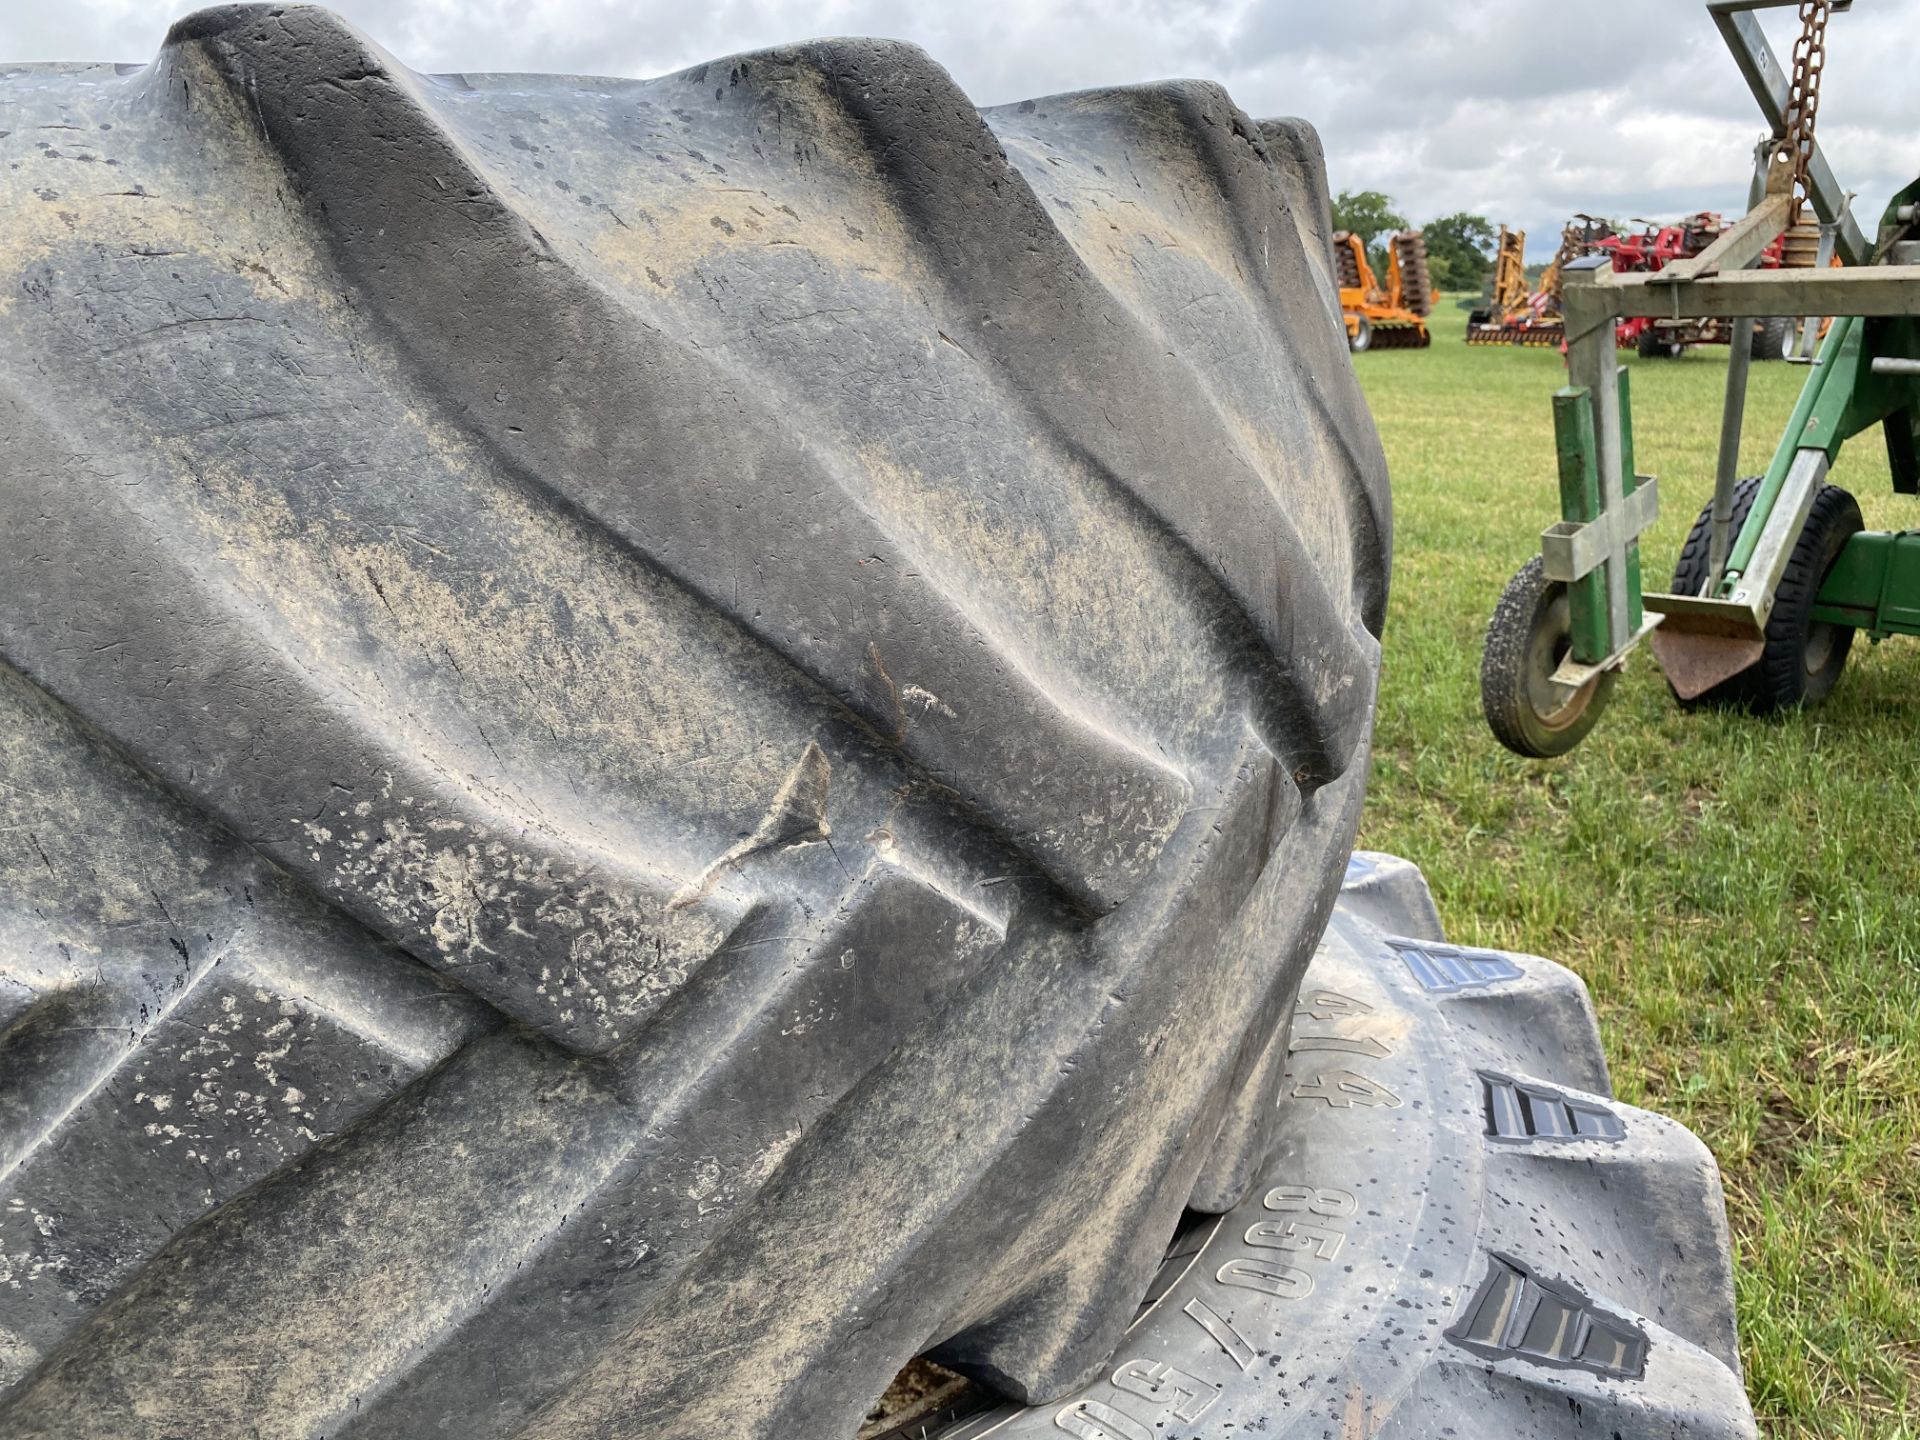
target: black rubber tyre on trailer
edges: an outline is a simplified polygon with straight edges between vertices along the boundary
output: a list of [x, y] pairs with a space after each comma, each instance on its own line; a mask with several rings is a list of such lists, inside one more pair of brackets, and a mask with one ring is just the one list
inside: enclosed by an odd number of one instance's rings
[[1583, 740], [1604, 713], [1618, 674], [1609, 669], [1578, 688], [1555, 683], [1551, 677], [1570, 650], [1570, 616], [1566, 584], [1545, 578], [1542, 558], [1536, 554], [1517, 572], [1504, 591], [1489, 622], [1483, 650], [1480, 685], [1483, 715], [1496, 739], [1510, 751], [1527, 758], [1554, 758], [1568, 753]]
[[1754, 322], [1754, 334], [1751, 354], [1754, 361], [1780, 361], [1787, 356], [1797, 333], [1797, 323], [1790, 317], [1771, 317]]
[[1661, 331], [1650, 325], [1640, 331], [1636, 338], [1636, 353], [1642, 359], [1678, 359], [1684, 352], [1685, 346], [1667, 340]]
[[1373, 334], [1371, 322], [1365, 315], [1356, 318], [1356, 329], [1348, 336], [1348, 345], [1351, 353], [1363, 353], [1371, 349]]
[[[1817, 494], [1776, 593], [1775, 604], [1766, 627], [1764, 649], [1755, 664], [1690, 701], [1674, 697], [1684, 707], [1737, 707], [1761, 715], [1818, 703], [1831, 691], [1845, 666], [1854, 637], [1854, 628], [1815, 620], [1812, 613], [1819, 588], [1848, 539], [1864, 527], [1856, 499], [1839, 486], [1823, 485]], [[1674, 594], [1699, 595], [1710, 574], [1711, 504], [1694, 521], [1676, 564], [1672, 586]], [[1730, 533], [1737, 536], [1753, 505], [1762, 477], [1740, 479], [1735, 490]]]
[[[152, 67], [26, 67], [0, 73], [0, 440], [0, 898], [0, 1433], [13, 1440], [846, 1437], [905, 1363], [926, 1353], [1010, 1401], [1049, 1403], [1104, 1374], [1175, 1233], [1266, 1195], [1296, 994], [1341, 883], [1365, 785], [1390, 544], [1384, 462], [1342, 344], [1322, 160], [1305, 124], [1249, 121], [1215, 86], [1175, 83], [978, 110], [915, 49], [843, 40], [743, 56], [645, 82], [412, 74], [323, 10], [274, 6], [208, 10], [177, 24]], [[1654, 1369], [1643, 1399], [1679, 1419], [1698, 1407]]]

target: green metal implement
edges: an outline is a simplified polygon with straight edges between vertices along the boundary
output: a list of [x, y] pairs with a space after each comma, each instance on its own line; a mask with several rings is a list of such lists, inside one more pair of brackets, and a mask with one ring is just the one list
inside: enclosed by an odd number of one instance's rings
[[[1582, 387], [1565, 387], [1556, 393], [1553, 399], [1561, 506], [1566, 522], [1574, 526], [1584, 526], [1597, 519], [1601, 512], [1595, 456], [1593, 418], [1589, 391]], [[1605, 658], [1609, 648], [1604, 577], [1597, 568], [1569, 581], [1570, 651], [1575, 660], [1591, 665]]]
[[[1645, 638], [1677, 698], [1765, 710], [1811, 705], [1833, 688], [1854, 637], [1920, 636], [1920, 532], [1863, 532], [1854, 500], [1827, 480], [1845, 444], [1869, 428], [1882, 429], [1895, 493], [1920, 493], [1920, 179], [1893, 198], [1870, 245], [1811, 132], [1817, 76], [1802, 53], [1823, 30], [1827, 6], [1806, 7], [1791, 85], [1752, 13], [1790, 0], [1708, 0], [1712, 14], [1773, 132], [1758, 148], [1747, 214], [1702, 252], [1653, 273], [1617, 273], [1601, 254], [1574, 261], [1563, 277], [1569, 383], [1552, 398], [1561, 518], [1540, 535], [1540, 558], [1514, 577], [1494, 614], [1480, 672], [1480, 700], [1495, 736], [1521, 756], [1565, 755], [1595, 725], [1614, 672]], [[1642, 587], [1639, 539], [1660, 505], [1652, 479], [1635, 473], [1632, 401], [1615, 346], [1615, 322], [1633, 318], [1733, 320], [1713, 501], [1695, 524], [1669, 594]], [[1762, 476], [1740, 481], [1740, 436], [1756, 320], [1836, 316], [1816, 354], [1811, 356], [1813, 318], [1798, 358], [1812, 369]], [[1792, 267], [1752, 269], [1779, 235]]]
[[[1751, 664], [1770, 617], [1778, 584], [1813, 501], [1845, 443], [1869, 428], [1881, 426], [1897, 492], [1920, 493], [1920, 264], [1920, 246], [1920, 181], [1894, 197], [1883, 220], [1872, 264], [1847, 270], [1698, 273], [1661, 285], [1659, 274], [1614, 274], [1599, 261], [1569, 268], [1566, 291], [1570, 366], [1577, 383], [1554, 396], [1563, 521], [1542, 535], [1548, 575], [1569, 582], [1573, 635], [1559, 678], [1568, 683], [1617, 664], [1652, 629], [1633, 612], [1637, 601], [1659, 617], [1655, 650], [1684, 698]], [[1630, 543], [1653, 515], [1634, 505], [1629, 514], [1632, 432], [1627, 392], [1621, 388], [1611, 408], [1593, 401], [1601, 375], [1621, 375], [1612, 355], [1611, 324], [1626, 316], [1710, 313], [1754, 317], [1817, 310], [1836, 314], [1743, 523], [1714, 547], [1725, 559], [1723, 571], [1702, 595], [1644, 594]], [[1835, 568], [1832, 622], [1863, 613], [1865, 576], [1886, 583], [1875, 590], [1868, 634], [1916, 633], [1905, 610], [1891, 599], [1883, 614], [1877, 597], [1903, 595], [1915, 546], [1883, 546], [1863, 533]], [[1588, 570], [1554, 564], [1554, 546], [1579, 529], [1607, 542], [1601, 574], [1618, 560], [1626, 601], [1602, 600]], [[1736, 345], [1729, 367], [1728, 427], [1723, 431], [1721, 472], [1730, 486], [1746, 377], [1746, 347]], [[1611, 463], [1601, 435], [1612, 424], [1621, 460]], [[1614, 516], [1609, 480], [1618, 477], [1622, 514]], [[1574, 412], [1583, 405], [1594, 413], [1591, 426], [1579, 425]], [[1591, 489], [1582, 482], [1587, 463], [1596, 473]]]
[[[1553, 402], [1563, 523], [1542, 536], [1547, 577], [1568, 583], [1571, 626], [1569, 653], [1576, 665], [1595, 666], [1605, 661], [1611, 649], [1605, 567], [1616, 548], [1623, 550], [1628, 626], [1637, 633], [1644, 623], [1637, 535], [1655, 517], [1655, 495], [1650, 487], [1626, 516], [1631, 533], [1623, 536], [1605, 520], [1611, 513], [1601, 504], [1591, 390], [1571, 385], [1556, 392]], [[1644, 481], [1633, 473], [1628, 372], [1618, 372], [1618, 394], [1625, 497], [1637, 493]]]
[[[1561, 520], [1542, 532], [1540, 560], [1517, 575], [1495, 613], [1482, 670], [1482, 702], [1495, 735], [1518, 753], [1542, 758], [1567, 753], [1597, 720], [1609, 675], [1646, 638], [1677, 697], [1767, 709], [1814, 703], [1832, 688], [1854, 633], [1920, 635], [1920, 531], [1862, 532], [1857, 505], [1826, 481], [1845, 444], [1872, 427], [1882, 431], [1896, 492], [1920, 493], [1920, 180], [1893, 198], [1870, 245], [1812, 135], [1806, 77], [1796, 71], [1792, 89], [1751, 12], [1788, 0], [1711, 0], [1708, 6], [1773, 132], [1758, 148], [1748, 214], [1699, 254], [1655, 272], [1615, 273], [1607, 256], [1577, 260], [1563, 273], [1569, 380], [1553, 397]], [[1617, 363], [1615, 322], [1632, 317], [1733, 319], [1714, 499], [1697, 523], [1672, 593], [1644, 591], [1638, 539], [1655, 517], [1659, 498], [1652, 478], [1636, 475], [1629, 377]], [[1796, 404], [1762, 476], [1741, 482], [1737, 470], [1754, 328], [1744, 320], [1835, 316], [1813, 356]], [[1782, 227], [1799, 268], [1753, 269]], [[1819, 219], [1817, 253], [1803, 209]], [[1815, 263], [1837, 254], [1848, 269]]]
[[1815, 620], [1861, 629], [1877, 641], [1895, 633], [1920, 637], [1920, 531], [1864, 532], [1852, 537], [1823, 582], [1814, 611]]
[[[1744, 644], [1749, 650], [1725, 649], [1724, 665], [1697, 670], [1692, 688], [1674, 676], [1681, 694], [1697, 693], [1749, 663], [1770, 617], [1777, 586], [1814, 498], [1845, 443], [1874, 426], [1882, 427], [1897, 491], [1920, 492], [1920, 467], [1915, 464], [1920, 388], [1920, 266], [1881, 264], [1856, 270], [1792, 274], [1760, 291], [1747, 286], [1731, 297], [1720, 287], [1753, 274], [1696, 277], [1662, 289], [1642, 275], [1617, 275], [1594, 266], [1569, 271], [1567, 290], [1571, 367], [1578, 376], [1616, 376], [1613, 405], [1595, 403], [1596, 386], [1572, 384], [1553, 397], [1563, 521], [1542, 534], [1547, 574], [1569, 584], [1570, 646], [1557, 679], [1571, 685], [1618, 664], [1653, 629], [1638, 612], [1643, 603], [1662, 630], [1655, 651], [1674, 650], [1679, 635]], [[1778, 307], [1794, 314], [1809, 298], [1823, 303], [1858, 306], [1866, 314], [1840, 314], [1828, 333], [1739, 531], [1724, 542], [1725, 572], [1701, 595], [1646, 593], [1642, 589], [1635, 538], [1653, 518], [1650, 482], [1633, 475], [1631, 409], [1625, 374], [1613, 363], [1611, 327], [1616, 317], [1691, 309], [1699, 295], [1735, 315]], [[1854, 625], [1874, 636], [1920, 632], [1906, 598], [1920, 582], [1920, 544], [1895, 544], [1869, 531], [1852, 539], [1821, 594], [1824, 621]], [[1913, 221], [1920, 183], [1890, 205], [1883, 232], [1903, 233]], [[1608, 593], [1607, 582], [1618, 566], [1624, 605]], [[1619, 458], [1612, 460], [1600, 436], [1611, 424]], [[1729, 386], [1745, 386], [1745, 366], [1730, 365]], [[1722, 444], [1739, 445], [1737, 423]]]

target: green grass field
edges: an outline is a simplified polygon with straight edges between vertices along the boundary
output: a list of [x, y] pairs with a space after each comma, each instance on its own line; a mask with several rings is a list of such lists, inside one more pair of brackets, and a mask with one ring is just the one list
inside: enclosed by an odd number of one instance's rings
[[[1478, 673], [1484, 624], [1504, 584], [1557, 515], [1549, 397], [1564, 375], [1557, 352], [1465, 347], [1463, 314], [1448, 301], [1435, 317], [1433, 347], [1356, 357], [1390, 462], [1395, 494], [1395, 565], [1371, 795], [1361, 843], [1413, 857], [1429, 875], [1451, 938], [1551, 956], [1577, 969], [1594, 992], [1620, 1097], [1675, 1116], [1702, 1136], [1721, 1163], [1737, 1250], [1737, 1285], [1748, 1388], [1769, 1436], [1920, 1437], [1920, 828], [1920, 641], [1858, 642], [1837, 690], [1821, 707], [1773, 721], [1678, 711], [1649, 655], [1631, 660], [1597, 729], [1561, 762], [1523, 762], [1494, 743], [1479, 713]], [[1632, 358], [1638, 469], [1659, 476], [1663, 515], [1644, 546], [1647, 584], [1663, 589], [1691, 517], [1709, 500], [1727, 352], [1708, 348], [1668, 362]], [[1856, 493], [1870, 528], [1920, 527], [1920, 501], [1893, 495], [1877, 434], [1844, 453], [1832, 479]], [[1779, 363], [1754, 366], [1742, 473], [1762, 469], [1807, 370]]]

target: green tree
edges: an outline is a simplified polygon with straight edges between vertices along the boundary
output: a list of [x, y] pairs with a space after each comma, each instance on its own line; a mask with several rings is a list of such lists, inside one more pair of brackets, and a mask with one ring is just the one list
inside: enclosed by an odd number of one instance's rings
[[1497, 246], [1497, 230], [1485, 217], [1465, 212], [1457, 212], [1428, 222], [1422, 229], [1431, 277], [1436, 290], [1474, 292], [1482, 288], [1490, 271]]
[[1341, 190], [1332, 203], [1332, 219], [1336, 231], [1350, 231], [1359, 237], [1369, 256], [1369, 264], [1384, 281], [1387, 259], [1384, 246], [1374, 244], [1376, 237], [1408, 228], [1409, 220], [1394, 210], [1391, 197], [1374, 190], [1353, 191]]

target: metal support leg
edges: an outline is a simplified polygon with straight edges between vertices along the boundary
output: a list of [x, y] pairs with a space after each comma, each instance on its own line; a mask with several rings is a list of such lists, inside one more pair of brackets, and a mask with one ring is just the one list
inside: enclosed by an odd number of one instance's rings
[[1735, 603], [1752, 607], [1756, 623], [1764, 628], [1774, 606], [1777, 588], [1818, 493], [1830, 468], [1830, 460], [1825, 452], [1810, 448], [1796, 452], [1773, 508], [1743, 573], [1738, 577], [1731, 598]]
[[1733, 327], [1721, 434], [1718, 451], [1709, 548], [1709, 579], [1704, 593], [1710, 597], [1718, 592], [1725, 570], [1732, 539], [1731, 528], [1745, 401], [1751, 360], [1753, 329], [1751, 322], [1738, 319]]
[[1565, 272], [1564, 298], [1571, 384], [1555, 396], [1557, 444], [1561, 462], [1563, 520], [1542, 533], [1541, 567], [1548, 579], [1566, 585], [1568, 646], [1551, 676], [1553, 684], [1577, 690], [1616, 668], [1660, 620], [1645, 615], [1640, 585], [1638, 538], [1657, 516], [1657, 490], [1651, 477], [1637, 486], [1627, 473], [1632, 463], [1627, 377], [1618, 366], [1610, 295], [1601, 292], [1600, 277], [1611, 268], [1604, 256], [1577, 259]]
[[[1738, 470], [1740, 444], [1752, 354], [1753, 324], [1749, 319], [1735, 319], [1731, 326], [1729, 369], [1717, 459], [1709, 544], [1708, 580], [1704, 595], [1715, 596], [1721, 587], [1732, 542], [1731, 521]], [[1766, 195], [1775, 142], [1764, 137], [1754, 151], [1754, 171], [1749, 190], [1749, 210], [1759, 205]]]
[[[1622, 469], [1622, 435], [1614, 326], [1610, 316], [1600, 315], [1594, 324], [1592, 307], [1568, 304], [1569, 383], [1588, 389], [1594, 409], [1595, 448], [1602, 511], [1616, 511], [1623, 505], [1626, 492]], [[1610, 557], [1604, 565], [1605, 597], [1610, 653], [1621, 648], [1636, 633], [1631, 618], [1626, 558], [1623, 552]], [[1590, 286], [1572, 285], [1568, 291], [1569, 299]]]

